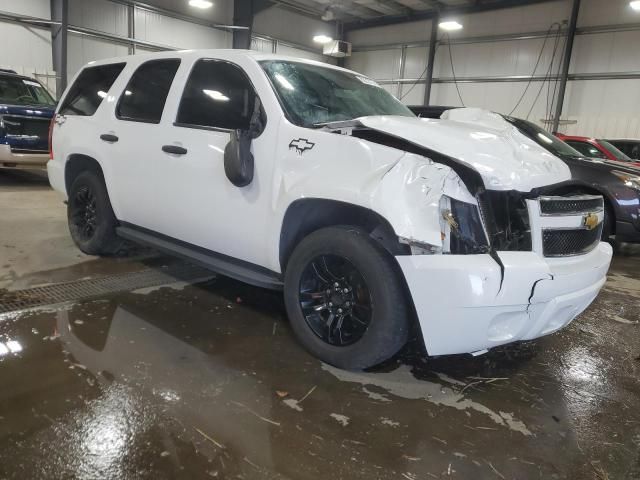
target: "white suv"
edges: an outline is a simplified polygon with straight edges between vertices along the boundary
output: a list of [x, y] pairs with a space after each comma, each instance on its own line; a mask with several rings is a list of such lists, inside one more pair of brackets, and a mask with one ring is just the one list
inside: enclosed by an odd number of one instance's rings
[[418, 322], [428, 354], [480, 353], [491, 347], [548, 334], [566, 325], [589, 305], [603, 285], [612, 254], [610, 246], [599, 242], [603, 216], [603, 198], [589, 196], [557, 197], [553, 190], [571, 184], [569, 167], [495, 114], [471, 108], [451, 111], [441, 120], [421, 120], [371, 79], [354, 72], [321, 63], [238, 50], [163, 52], [90, 63], [77, 75], [61, 101], [52, 129], [52, 158], [47, 166], [52, 186], [67, 196], [70, 232], [79, 249], [95, 256], [116, 253], [122, 237], [180, 255], [221, 273], [261, 287], [283, 289], [291, 326], [306, 349], [330, 364], [351, 369], [369, 367], [392, 356], [406, 343], [414, 320]]

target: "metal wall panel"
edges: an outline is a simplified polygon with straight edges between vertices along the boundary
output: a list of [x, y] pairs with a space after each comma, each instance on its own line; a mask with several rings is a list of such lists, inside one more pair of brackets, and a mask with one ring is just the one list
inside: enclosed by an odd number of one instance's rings
[[127, 36], [128, 32], [128, 19], [126, 6], [105, 0], [69, 0], [69, 23], [71, 24], [118, 35]]
[[135, 18], [136, 39], [148, 41], [183, 49], [208, 48], [231, 48], [232, 35], [228, 32], [161, 15], [147, 10], [136, 9]]
[[378, 50], [372, 51], [354, 52], [347, 62], [348, 68], [356, 71], [375, 79], [399, 79], [399, 74], [401, 51], [400, 49], [391, 49], [387, 50]]
[[68, 39], [68, 66], [67, 68], [69, 81], [85, 64], [91, 61], [120, 56], [124, 56], [128, 55], [128, 47], [123, 45], [119, 45], [105, 40], [69, 34]]
[[300, 49], [289, 46], [288, 45], [278, 44], [277, 47], [277, 54], [301, 58], [323, 62], [327, 61], [328, 57], [324, 56], [320, 53], [315, 54], [315, 53]]
[[0, 0], [0, 11], [1, 11], [41, 18], [50, 18], [50, 0]]
[[[51, 34], [47, 29], [32, 28], [12, 23], [0, 21], [0, 36], [3, 46], [0, 58], [0, 67], [11, 68], [31, 76], [34, 72], [51, 72], [52, 66]], [[50, 19], [50, 0], [0, 0], [0, 11]]]

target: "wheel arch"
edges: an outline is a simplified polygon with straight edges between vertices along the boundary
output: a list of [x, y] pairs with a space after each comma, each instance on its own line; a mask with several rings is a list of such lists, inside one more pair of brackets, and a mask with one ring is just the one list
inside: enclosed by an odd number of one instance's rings
[[104, 182], [104, 173], [100, 164], [96, 159], [88, 155], [82, 154], [72, 154], [66, 159], [64, 175], [65, 184], [65, 188], [68, 196], [72, 184], [79, 174], [85, 171], [90, 171], [98, 174]]
[[310, 234], [322, 228], [340, 225], [351, 225], [360, 227], [367, 231], [382, 247], [392, 255], [408, 254], [409, 250], [407, 245], [400, 243], [398, 237], [390, 223], [377, 212], [362, 206], [340, 201], [320, 198], [303, 198], [295, 201], [290, 204], [285, 213], [280, 231], [279, 252], [279, 259], [281, 271], [285, 271], [288, 260], [296, 245], [304, 238]]

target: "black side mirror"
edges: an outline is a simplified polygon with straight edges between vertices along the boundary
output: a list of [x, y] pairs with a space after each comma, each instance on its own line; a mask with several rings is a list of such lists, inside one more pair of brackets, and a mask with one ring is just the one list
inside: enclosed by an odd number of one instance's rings
[[224, 166], [226, 174], [231, 183], [238, 187], [243, 187], [248, 185], [252, 182], [254, 175], [254, 158], [251, 152], [251, 144], [252, 138], [249, 130], [236, 130], [230, 133], [230, 142], [225, 146], [224, 157]]
[[230, 142], [225, 146], [224, 159], [224, 166], [226, 174], [231, 183], [238, 187], [243, 187], [248, 185], [252, 182], [254, 175], [254, 158], [251, 152], [251, 144], [253, 139], [260, 135], [264, 127], [264, 122], [260, 99], [256, 97], [254, 103], [254, 111], [250, 120], [248, 129], [234, 130], [230, 135]]

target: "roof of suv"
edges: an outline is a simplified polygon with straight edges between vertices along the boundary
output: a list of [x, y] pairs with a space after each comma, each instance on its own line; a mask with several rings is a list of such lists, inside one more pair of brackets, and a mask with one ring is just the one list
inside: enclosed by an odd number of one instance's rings
[[131, 62], [133, 59], [137, 63], [148, 60], [167, 58], [201, 58], [209, 56], [213, 58], [251, 58], [256, 61], [273, 60], [282, 60], [293, 61], [326, 67], [352, 73], [358, 73], [351, 70], [327, 63], [298, 57], [259, 52], [259, 51], [240, 49], [192, 49], [190, 50], [170, 51], [154, 52], [132, 56], [130, 55], [98, 60], [90, 62], [86, 65], [92, 66], [109, 64], [119, 62]]

